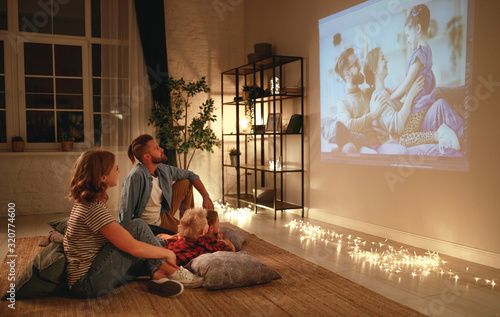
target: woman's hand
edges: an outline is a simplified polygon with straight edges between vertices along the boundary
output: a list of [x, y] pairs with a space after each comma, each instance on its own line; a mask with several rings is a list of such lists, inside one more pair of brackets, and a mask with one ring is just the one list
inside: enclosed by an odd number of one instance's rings
[[425, 80], [423, 76], [421, 74], [414, 82], [410, 88], [407, 98], [409, 98], [414, 99], [421, 91], [422, 90], [425, 83]]
[[165, 257], [165, 260], [170, 264], [175, 267], [177, 266], [176, 263], [176, 256], [174, 252], [168, 249], [164, 249], [165, 251], [169, 251], [168, 252]]

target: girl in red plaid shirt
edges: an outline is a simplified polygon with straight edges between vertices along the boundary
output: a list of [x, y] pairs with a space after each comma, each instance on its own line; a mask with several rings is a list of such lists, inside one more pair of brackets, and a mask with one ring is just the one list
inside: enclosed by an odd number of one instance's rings
[[224, 250], [230, 244], [229, 240], [219, 240], [205, 236], [209, 229], [209, 227], [206, 216], [208, 212], [204, 209], [200, 208], [194, 208], [186, 211], [180, 221], [178, 228], [178, 235], [181, 237], [176, 241], [171, 242], [165, 247], [175, 252], [177, 259], [177, 265], [185, 266], [188, 263], [194, 258], [202, 254], [215, 252]]

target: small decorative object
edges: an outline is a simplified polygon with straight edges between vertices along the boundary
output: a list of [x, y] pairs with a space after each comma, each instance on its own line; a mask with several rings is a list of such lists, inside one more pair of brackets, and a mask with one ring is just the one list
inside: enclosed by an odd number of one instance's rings
[[251, 64], [267, 58], [271, 56], [272, 54], [272, 44], [268, 43], [258, 43], [254, 44], [254, 53], [252, 53], [248, 54], [248, 63]]
[[300, 133], [300, 132], [302, 128], [303, 120], [303, 116], [298, 114], [295, 114], [291, 116], [291, 117], [286, 130], [286, 133]]
[[281, 171], [282, 167], [282, 157], [280, 156], [279, 155], [276, 159], [272, 158], [269, 160], [269, 169], [272, 170], [277, 171]]
[[246, 117], [244, 117], [240, 119], [240, 127], [241, 131], [246, 132], [248, 125], [248, 121]]
[[283, 89], [285, 94], [289, 94], [294, 95], [300, 94], [300, 88], [298, 87], [287, 87]]
[[270, 82], [270, 88], [271, 94], [280, 94], [280, 86], [279, 79], [278, 77], [274, 77], [274, 79], [271, 79]]
[[254, 45], [254, 52], [259, 55], [267, 56], [271, 56], [272, 54], [272, 44], [270, 43], [257, 43], [255, 44]]
[[19, 136], [13, 136], [11, 139], [11, 143], [12, 151], [15, 152], [24, 152], [25, 144], [23, 137]]
[[256, 134], [261, 134], [265, 133], [266, 126], [264, 125], [255, 125], [253, 126], [252, 126], [254, 131], [255, 131]]
[[74, 135], [70, 132], [65, 132], [60, 135], [59, 140], [61, 144], [62, 151], [67, 152], [71, 151], [73, 150], [74, 140], [75, 140]]
[[241, 155], [241, 154], [236, 148], [232, 148], [229, 152], [230, 160], [232, 166], [236, 166], [237, 164], [237, 156]]
[[266, 131], [273, 131], [271, 132], [279, 131], [281, 126], [281, 114], [279, 113], [269, 113], [268, 119], [266, 127]]

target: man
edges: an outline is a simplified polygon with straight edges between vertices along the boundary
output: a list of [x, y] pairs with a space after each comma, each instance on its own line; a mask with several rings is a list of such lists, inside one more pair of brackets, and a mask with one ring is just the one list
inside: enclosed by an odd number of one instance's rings
[[128, 149], [128, 155], [133, 164], [136, 159], [140, 162], [132, 169], [123, 182], [119, 213], [119, 224], [124, 225], [134, 218], [141, 218], [150, 226], [154, 234], [163, 233], [176, 233], [179, 220], [174, 217], [178, 209], [180, 210], [179, 218], [181, 218], [185, 210], [194, 207], [193, 193], [192, 186], [196, 188], [203, 198], [203, 209], [214, 209], [213, 203], [198, 175], [190, 171], [163, 164], [167, 161], [164, 151], [158, 144], [151, 135], [144, 134], [133, 140]]
[[[372, 122], [379, 117], [383, 110], [382, 106], [376, 106], [377, 112], [370, 112], [370, 89], [363, 91], [358, 87], [365, 82], [364, 76], [361, 72], [361, 67], [359, 60], [356, 56], [352, 47], [349, 47], [342, 52], [339, 57], [335, 67], [335, 71], [343, 80], [346, 84], [346, 94], [337, 102], [337, 120], [334, 124], [334, 126], [329, 128], [330, 133], [326, 137], [331, 143], [336, 143], [343, 152], [358, 152], [361, 147], [372, 147], [379, 143], [375, 132], [372, 126]], [[384, 101], [378, 99], [374, 102], [380, 103]]]

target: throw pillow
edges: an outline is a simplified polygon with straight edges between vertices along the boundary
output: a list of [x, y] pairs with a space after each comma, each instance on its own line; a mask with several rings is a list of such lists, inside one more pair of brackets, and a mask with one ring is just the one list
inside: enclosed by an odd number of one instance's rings
[[236, 251], [240, 251], [242, 248], [243, 243], [245, 242], [249, 235], [239, 230], [234, 229], [226, 227], [220, 227], [220, 231], [224, 234], [224, 239], [228, 239], [232, 242], [235, 247]]
[[66, 231], [67, 225], [67, 223], [69, 219], [69, 217], [63, 217], [65, 218], [61, 218], [49, 221], [49, 222], [46, 223], [53, 228], [55, 230], [60, 233], [64, 235]]
[[282, 278], [276, 271], [263, 264], [261, 261], [253, 257], [245, 251], [235, 252], [218, 251], [218, 252], [201, 255], [190, 261], [186, 266], [190, 271], [204, 278], [203, 287], [210, 290], [215, 290], [240, 287], [266, 283], [276, 279]]
[[[65, 269], [66, 263], [62, 241], [58, 242], [52, 242], [39, 253], [35, 257], [27, 266], [21, 274], [16, 280], [16, 289], [15, 293], [16, 299], [21, 299], [38, 297], [51, 295], [68, 290], [66, 273]], [[7, 293], [1, 300], [7, 300], [11, 293]]]

